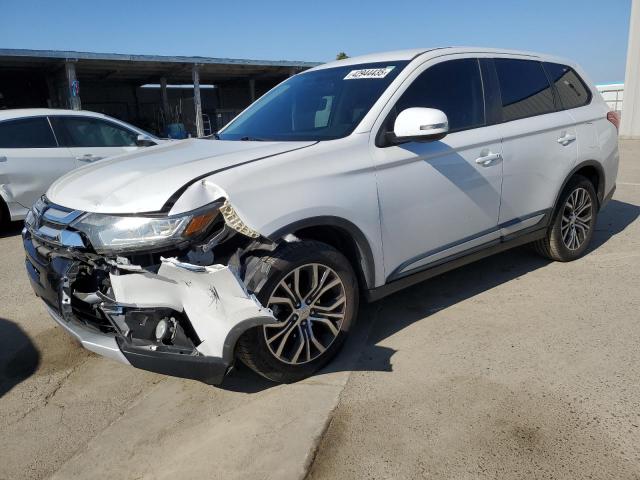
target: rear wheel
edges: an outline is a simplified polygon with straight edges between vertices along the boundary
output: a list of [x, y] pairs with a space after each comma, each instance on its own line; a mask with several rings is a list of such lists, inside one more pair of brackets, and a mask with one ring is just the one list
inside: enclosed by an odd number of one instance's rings
[[268, 257], [254, 258], [249, 261], [245, 281], [253, 290], [260, 302], [271, 309], [277, 321], [273, 324], [254, 328], [246, 332], [238, 341], [237, 354], [241, 361], [258, 373], [271, 380], [284, 383], [294, 382], [311, 375], [334, 357], [345, 339], [356, 315], [358, 299], [358, 286], [353, 270], [345, 257], [331, 246], [315, 241], [300, 241], [280, 247]]
[[597, 218], [597, 196], [592, 183], [584, 177], [576, 174], [569, 182], [562, 194], [551, 225], [546, 237], [536, 242], [535, 247], [540, 254], [550, 259], [563, 262], [575, 260], [585, 254], [592, 238]]

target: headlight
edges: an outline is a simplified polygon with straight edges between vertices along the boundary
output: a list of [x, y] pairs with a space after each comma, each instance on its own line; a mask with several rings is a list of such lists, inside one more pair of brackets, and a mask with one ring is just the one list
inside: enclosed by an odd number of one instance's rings
[[219, 213], [217, 208], [205, 212], [191, 213], [179, 216], [171, 217], [118, 216], [99, 214], [89, 214], [83, 217], [73, 224], [73, 227], [82, 232], [87, 236], [96, 251], [116, 251], [154, 248], [174, 245], [204, 232], [212, 223]]
[[34, 215], [33, 210], [29, 210], [26, 217], [24, 221], [26, 227], [31, 228], [35, 228], [35, 224], [36, 220]]
[[40, 197], [35, 203], [32, 208], [33, 211], [38, 215], [41, 213], [46, 206], [46, 201], [45, 203], [44, 197]]
[[40, 197], [35, 203], [30, 210], [29, 210], [25, 219], [25, 224], [28, 228], [32, 228], [32, 229], [37, 227], [36, 220], [41, 214], [46, 205], [43, 197]]

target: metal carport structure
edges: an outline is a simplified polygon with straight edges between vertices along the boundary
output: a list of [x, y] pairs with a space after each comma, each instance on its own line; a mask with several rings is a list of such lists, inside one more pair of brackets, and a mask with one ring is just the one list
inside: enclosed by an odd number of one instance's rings
[[93, 100], [102, 97], [130, 98], [127, 102], [138, 109], [140, 103], [135, 90], [144, 84], [159, 84], [158, 107], [166, 111], [170, 105], [167, 84], [185, 84], [194, 85], [192, 89], [196, 131], [198, 137], [203, 135], [202, 98], [200, 84], [211, 84], [216, 86], [215, 102], [220, 106], [229, 105], [231, 110], [239, 110], [245, 107], [257, 97], [291, 75], [318, 64], [313, 62], [278, 60], [258, 60], [191, 56], [132, 55], [125, 54], [43, 50], [0, 49], [0, 89], [5, 107], [57, 107], [78, 109], [82, 107], [85, 91]]

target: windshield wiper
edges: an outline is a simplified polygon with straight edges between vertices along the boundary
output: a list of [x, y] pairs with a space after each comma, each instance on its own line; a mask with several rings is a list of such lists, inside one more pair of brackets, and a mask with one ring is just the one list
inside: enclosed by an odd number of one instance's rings
[[245, 136], [238, 139], [241, 141], [267, 141], [264, 139], [255, 137]]

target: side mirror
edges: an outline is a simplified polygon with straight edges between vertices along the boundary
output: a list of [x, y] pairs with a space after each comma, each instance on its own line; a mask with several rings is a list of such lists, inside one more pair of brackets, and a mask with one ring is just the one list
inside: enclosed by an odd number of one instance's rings
[[393, 143], [398, 143], [410, 141], [430, 141], [439, 140], [446, 136], [449, 130], [447, 117], [445, 113], [437, 109], [416, 107], [403, 110], [395, 120], [393, 133], [396, 141]]
[[149, 136], [143, 134], [139, 134], [137, 137], [136, 142], [137, 146], [144, 147], [152, 146], [156, 145], [156, 142], [152, 140]]

